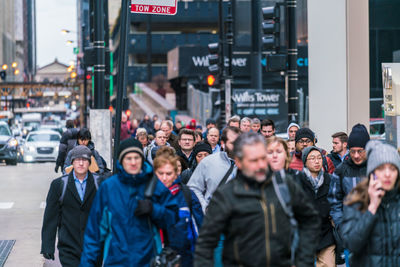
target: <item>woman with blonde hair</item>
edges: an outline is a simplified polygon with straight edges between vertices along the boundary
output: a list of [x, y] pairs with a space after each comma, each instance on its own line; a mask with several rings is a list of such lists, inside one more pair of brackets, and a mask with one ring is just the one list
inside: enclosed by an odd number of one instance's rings
[[358, 184], [352, 191], [345, 202], [343, 220], [339, 229], [344, 245], [351, 252], [350, 261], [351, 266], [400, 266], [400, 224], [399, 220], [400, 212], [400, 186], [399, 181], [400, 157], [397, 151], [393, 146], [377, 141], [371, 141], [365, 146], [368, 154], [367, 165], [367, 172], [368, 178]]

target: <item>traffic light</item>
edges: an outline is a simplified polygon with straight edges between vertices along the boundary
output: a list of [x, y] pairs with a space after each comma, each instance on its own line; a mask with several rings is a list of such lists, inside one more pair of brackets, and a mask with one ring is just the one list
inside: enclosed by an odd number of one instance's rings
[[262, 8], [262, 13], [263, 17], [262, 28], [264, 35], [262, 38], [263, 50], [268, 51], [275, 52], [279, 52], [280, 40], [280, 6], [276, 4], [275, 6], [266, 7]]
[[4, 71], [0, 71], [0, 76], [1, 80], [4, 80], [2, 81], [6, 80], [6, 76], [7, 76], [5, 69]]
[[208, 75], [207, 78], [207, 82], [208, 86], [214, 86], [216, 82], [216, 79], [214, 75]]
[[208, 57], [209, 65], [208, 69], [210, 74], [215, 75], [219, 75], [221, 70], [220, 66], [220, 55], [219, 57], [220, 51], [220, 47], [219, 43], [211, 43], [209, 44], [208, 45], [209, 53], [210, 53]]

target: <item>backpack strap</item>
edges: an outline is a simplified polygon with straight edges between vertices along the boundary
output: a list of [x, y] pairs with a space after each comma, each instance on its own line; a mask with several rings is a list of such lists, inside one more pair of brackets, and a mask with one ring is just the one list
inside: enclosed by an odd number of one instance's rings
[[224, 184], [225, 184], [228, 178], [232, 172], [234, 167], [234, 165], [231, 161], [230, 167], [226, 173], [223, 178], [220, 182], [217, 187], [218, 188]]
[[291, 197], [290, 192], [287, 185], [286, 180], [285, 172], [282, 170], [273, 174], [272, 179], [274, 190], [279, 201], [284, 211], [289, 218], [290, 223], [292, 231], [291, 257], [292, 266], [295, 266], [295, 254], [298, 247], [299, 239], [299, 233], [297, 220], [295, 219], [293, 211], [291, 204]]
[[62, 205], [65, 194], [68, 181], [69, 174], [68, 176], [68, 174], [61, 177], [61, 185], [60, 183], [61, 189], [61, 193], [59, 199], [60, 206], [61, 205]]

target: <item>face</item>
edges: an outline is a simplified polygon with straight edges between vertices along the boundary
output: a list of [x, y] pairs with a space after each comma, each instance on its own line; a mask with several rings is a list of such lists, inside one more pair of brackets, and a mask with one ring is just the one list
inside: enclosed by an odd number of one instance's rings
[[261, 130], [261, 134], [266, 138], [268, 138], [274, 135], [275, 133], [275, 129], [270, 125], [266, 126], [263, 126]]
[[347, 143], [342, 143], [339, 138], [333, 138], [332, 142], [333, 152], [338, 153], [340, 153], [344, 150], [346, 150]]
[[238, 122], [230, 122], [228, 126], [239, 128], [240, 123]]
[[78, 144], [81, 145], [87, 146], [90, 140], [86, 139], [78, 139]]
[[295, 139], [295, 136], [298, 129], [298, 127], [294, 126], [293, 126], [289, 128], [289, 139]]
[[206, 127], [208, 128], [206, 129], [216, 128], [216, 125], [212, 123], [210, 125], [209, 123]]
[[180, 175], [182, 172], [182, 165], [180, 161], [178, 160], [177, 159], [177, 164], [178, 170], [177, 175]]
[[235, 158], [235, 162], [237, 166], [242, 172], [246, 176], [255, 180], [258, 182], [263, 182], [266, 178], [266, 176], [268, 165], [266, 149], [265, 145], [261, 143], [258, 143], [254, 145], [247, 145], [243, 146], [242, 150], [243, 154], [243, 159]]
[[89, 166], [90, 165], [89, 160], [82, 158], [75, 158], [72, 163], [74, 171], [75, 171], [76, 175], [80, 175], [78, 176], [84, 175], [88, 172]]
[[286, 159], [287, 155], [283, 145], [279, 142], [275, 142], [270, 144], [267, 147], [267, 153], [266, 151], [267, 159], [268, 163], [272, 171], [279, 171], [285, 168]]
[[243, 121], [240, 125], [240, 129], [243, 133], [245, 132], [249, 132], [250, 130], [250, 122], [248, 121]]
[[287, 142], [289, 153], [290, 153], [294, 152], [296, 149], [295, 145], [295, 141], [289, 141]]
[[219, 140], [219, 131], [217, 129], [213, 128], [209, 130], [207, 136], [207, 140], [212, 147], [216, 146]]
[[323, 161], [322, 156], [320, 152], [316, 150], [314, 150], [310, 152], [307, 157], [306, 166], [310, 171], [311, 172], [317, 173], [321, 170]]
[[160, 122], [159, 121], [155, 121], [154, 126], [154, 128], [156, 131], [160, 130]]
[[178, 142], [182, 150], [184, 150], [188, 151], [193, 149], [195, 142], [194, 137], [192, 135], [182, 134], [180, 140]]
[[139, 173], [140, 173], [142, 164], [143, 162], [142, 158], [139, 154], [134, 152], [130, 152], [125, 155], [122, 161], [122, 165], [124, 169], [128, 174], [135, 175]]
[[166, 133], [167, 138], [169, 138], [172, 132], [172, 127], [171, 129], [167, 123], [164, 123], [162, 124], [160, 129]]
[[175, 122], [175, 126], [178, 130], [182, 128], [182, 126], [181, 122], [177, 122], [176, 124]]
[[222, 140], [221, 143], [221, 144], [224, 150], [228, 155], [228, 157], [232, 159], [233, 157], [233, 144], [239, 135], [229, 130], [228, 129], [227, 136], [227, 140], [225, 144]]
[[196, 138], [195, 143], [197, 143], [202, 141], [202, 135], [200, 135], [196, 134]]
[[361, 147], [352, 147], [349, 151], [350, 156], [353, 162], [357, 165], [359, 165], [365, 162], [367, 158], [367, 154], [365, 149]]
[[251, 128], [252, 131], [257, 133], [260, 129], [260, 124], [253, 124], [252, 123]]
[[385, 191], [389, 191], [393, 189], [397, 180], [398, 176], [398, 171], [396, 167], [392, 164], [388, 163], [380, 165], [380, 166], [374, 170], [374, 174], [378, 180], [382, 183], [382, 187]]
[[209, 155], [211, 155], [207, 152], [203, 151], [198, 153], [197, 152], [196, 158], [196, 162], [199, 163], [200, 163], [202, 159], [203, 159]]
[[169, 163], [161, 167], [159, 167], [156, 171], [155, 169], [155, 173], [160, 181], [168, 188], [169, 188], [176, 179], [177, 178], [177, 174], [174, 169], [174, 167], [170, 164]]
[[156, 134], [155, 141], [158, 146], [164, 146], [166, 144], [167, 140], [167, 138], [165, 132], [161, 131], [158, 131]]
[[298, 142], [297, 141], [295, 145], [296, 147], [296, 151], [300, 152], [304, 150], [303, 149], [309, 146], [312, 146], [313, 145], [313, 141], [308, 138], [301, 138]]
[[142, 135], [138, 137], [139, 142], [141, 143], [143, 147], [147, 146], [148, 142], [148, 140], [147, 136], [143, 135]]

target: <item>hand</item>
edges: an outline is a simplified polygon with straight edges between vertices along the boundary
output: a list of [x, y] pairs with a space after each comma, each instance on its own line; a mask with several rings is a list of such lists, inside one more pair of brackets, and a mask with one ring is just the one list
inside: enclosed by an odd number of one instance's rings
[[153, 205], [151, 201], [152, 200], [146, 199], [144, 200], [138, 200], [138, 204], [136, 209], [134, 213], [136, 217], [137, 216], [140, 217], [140, 216], [149, 215], [151, 214], [153, 209]]
[[375, 214], [381, 202], [382, 198], [385, 194], [385, 192], [382, 188], [382, 183], [378, 180], [374, 180], [373, 174], [371, 174], [369, 183], [368, 192], [370, 199], [370, 203], [368, 207], [368, 210], [373, 214]]
[[56, 165], [54, 170], [55, 170], [56, 173], [58, 173], [58, 169], [61, 167], [58, 165]]
[[55, 258], [54, 259], [54, 254], [52, 253], [43, 253], [43, 257], [46, 259], [50, 260], [54, 260]]

